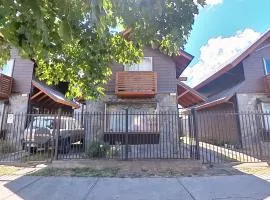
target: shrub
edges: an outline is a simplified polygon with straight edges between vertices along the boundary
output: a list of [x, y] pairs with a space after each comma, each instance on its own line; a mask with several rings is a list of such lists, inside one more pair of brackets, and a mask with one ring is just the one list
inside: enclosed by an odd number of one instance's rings
[[115, 145], [111, 146], [110, 147], [107, 153], [107, 156], [110, 158], [116, 157], [120, 155], [121, 153], [121, 143], [116, 143]]
[[103, 142], [99, 141], [95, 141], [90, 144], [86, 154], [88, 157], [95, 158], [99, 158], [104, 157], [106, 156], [108, 151], [110, 150], [110, 146], [107, 144]]

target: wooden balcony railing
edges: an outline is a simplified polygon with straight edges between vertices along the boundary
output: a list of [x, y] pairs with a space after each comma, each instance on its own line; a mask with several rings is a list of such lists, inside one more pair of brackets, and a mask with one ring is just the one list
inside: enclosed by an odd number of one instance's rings
[[11, 93], [12, 83], [12, 78], [3, 74], [0, 73], [0, 99], [7, 99]]
[[116, 75], [116, 81], [115, 90], [116, 94], [120, 97], [128, 98], [129, 97], [153, 97], [156, 95], [157, 91], [157, 75], [155, 72], [145, 71], [131, 71], [129, 72], [117, 72]]

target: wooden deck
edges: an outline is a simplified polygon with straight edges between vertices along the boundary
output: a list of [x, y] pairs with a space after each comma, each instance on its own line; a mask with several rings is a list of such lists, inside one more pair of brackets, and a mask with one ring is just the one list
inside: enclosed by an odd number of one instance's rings
[[10, 77], [0, 73], [0, 99], [8, 99], [8, 98], [11, 93], [12, 85], [12, 81], [13, 81], [12, 77]]
[[141, 98], [148, 97], [153, 97], [156, 95], [157, 91], [157, 73], [148, 71], [131, 71], [127, 72], [117, 72], [116, 75], [116, 79], [115, 90], [116, 94], [120, 97], [127, 98], [137, 97]]

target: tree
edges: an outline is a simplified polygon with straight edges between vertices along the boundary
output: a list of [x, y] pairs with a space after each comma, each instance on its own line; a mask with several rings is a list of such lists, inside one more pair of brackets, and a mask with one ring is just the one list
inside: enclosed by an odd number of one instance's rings
[[[3, 65], [9, 57], [9, 49], [13, 46], [17, 48], [22, 56], [34, 60], [36, 64], [36, 76], [48, 84], [57, 84], [60, 82], [68, 82], [69, 86], [67, 96], [72, 98], [77, 97], [82, 97], [88, 99], [96, 98], [103, 94], [105, 85], [111, 74], [110, 63], [115, 62], [124, 64], [137, 63], [142, 59], [142, 46], [149, 45], [157, 46], [162, 51], [170, 55], [177, 53], [179, 48], [185, 44], [194, 22], [194, 17], [198, 12], [198, 5], [204, 5], [204, 0], [200, 0], [198, 4], [191, 0], [7, 0], [0, 0], [0, 65]], [[129, 30], [129, 35], [128, 39], [119, 33], [120, 30]]]

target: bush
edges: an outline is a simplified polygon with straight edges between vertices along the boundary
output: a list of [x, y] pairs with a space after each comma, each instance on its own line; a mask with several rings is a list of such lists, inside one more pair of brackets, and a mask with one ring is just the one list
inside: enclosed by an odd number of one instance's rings
[[90, 144], [86, 154], [88, 157], [95, 158], [99, 158], [104, 157], [106, 156], [108, 151], [110, 150], [110, 146], [107, 144], [103, 142], [99, 141], [95, 141]]
[[116, 157], [120, 155], [121, 153], [121, 143], [116, 143], [115, 145], [111, 146], [110, 147], [107, 153], [107, 156], [110, 158]]

